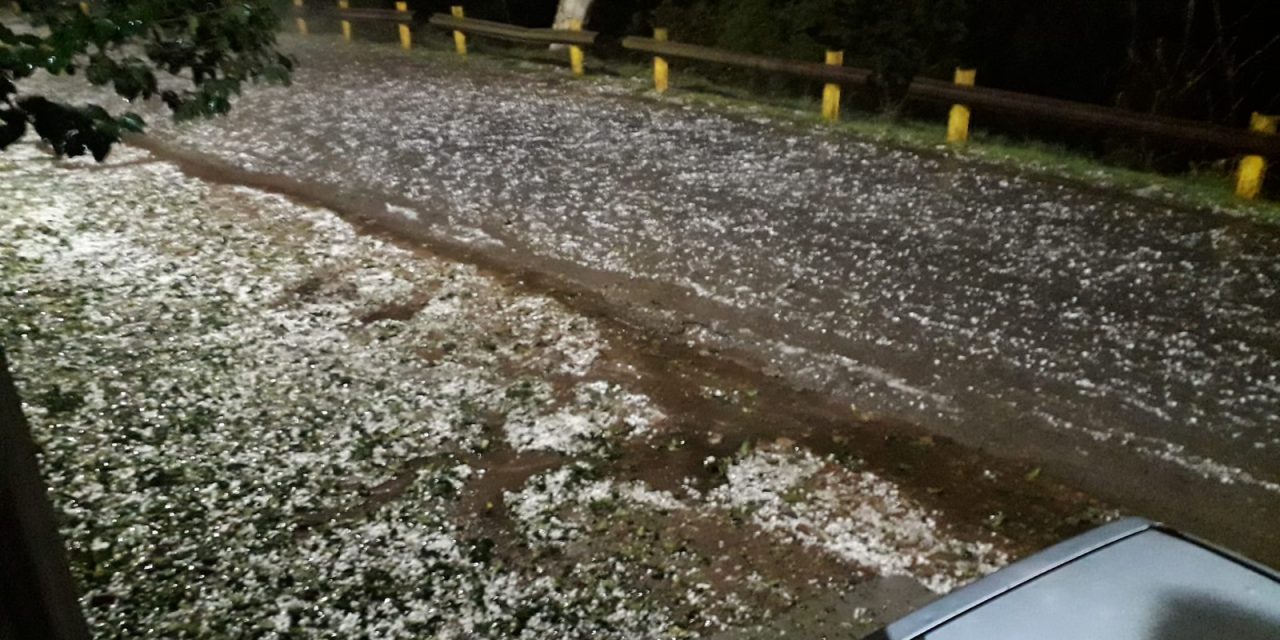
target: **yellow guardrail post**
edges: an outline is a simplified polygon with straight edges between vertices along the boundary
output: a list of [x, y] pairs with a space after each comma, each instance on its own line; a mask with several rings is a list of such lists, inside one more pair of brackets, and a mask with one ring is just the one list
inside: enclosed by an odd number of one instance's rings
[[[822, 116], [825, 121], [832, 122], [838, 121], [841, 95], [841, 85], [834, 83], [825, 83], [823, 91]], [[824, 62], [828, 65], [843, 66], [843, 51], [837, 51], [827, 50]]]
[[[412, 48], [412, 35], [410, 25], [402, 23], [398, 25], [399, 40], [402, 48], [407, 50]], [[403, 1], [396, 1], [395, 6], [396, 12], [407, 13], [408, 11], [407, 2]]]
[[[947, 142], [953, 144], [962, 144], [968, 141], [970, 117], [971, 113], [968, 106], [960, 104], [953, 104], [949, 116], [947, 135]], [[954, 83], [959, 86], [971, 87], [975, 85], [976, 79], [976, 70], [957, 68], [954, 75]]]
[[[466, 56], [467, 52], [466, 36], [463, 32], [455, 30], [453, 36], [456, 50], [459, 55]], [[451, 15], [456, 18], [460, 19], [464, 19], [464, 11], [462, 6], [451, 6]]]
[[[296, 18], [296, 25], [299, 33], [303, 35], [308, 35], [308, 27], [305, 19], [300, 16]], [[294, 7], [300, 10], [304, 7], [304, 0], [293, 0]]]
[[[352, 40], [352, 27], [350, 21], [343, 19], [340, 21], [342, 34], [344, 41], [349, 42]], [[338, 0], [338, 6], [339, 10], [346, 10], [350, 8], [349, 4], [349, 0]]]
[[[1265, 157], [1258, 155], [1247, 155], [1240, 162], [1237, 174], [1236, 195], [1246, 200], [1256, 199], [1260, 193], [1267, 167]], [[1268, 116], [1254, 112], [1251, 117], [1250, 129], [1254, 131], [1273, 135], [1277, 133], [1277, 124], [1280, 120], [1280, 116]]]
[[[660, 56], [655, 56], [653, 61], [654, 67], [654, 78], [655, 90], [659, 93], [663, 93], [667, 91], [669, 87], [669, 68], [667, 60]], [[668, 30], [665, 28], [655, 28], [653, 34], [653, 40], [663, 42], [668, 41]]]
[[[584, 53], [582, 47], [575, 45], [569, 45], [570, 62], [573, 75], [581, 77], [584, 73]], [[583, 25], [581, 19], [570, 19], [568, 22], [568, 29], [572, 31], [581, 31]]]

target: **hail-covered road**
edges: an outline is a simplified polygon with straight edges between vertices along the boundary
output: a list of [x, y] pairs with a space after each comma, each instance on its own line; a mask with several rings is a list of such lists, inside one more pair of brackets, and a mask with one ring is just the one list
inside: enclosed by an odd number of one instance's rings
[[1132, 511], [1174, 521], [1276, 562], [1280, 554], [1270, 535], [1280, 518], [1280, 233], [1204, 212], [1179, 211], [1136, 198], [992, 170], [945, 154], [922, 155], [746, 113], [731, 114], [647, 94], [637, 80], [573, 80], [557, 69], [524, 69], [436, 54], [408, 56], [386, 48], [340, 47], [330, 40], [292, 44], [301, 63], [294, 87], [252, 90], [228, 117], [157, 134], [247, 169], [339, 189], [406, 220], [486, 250], [519, 252], [543, 268], [560, 270], [632, 307], [686, 321], [687, 338], [753, 356], [793, 382], [840, 396], [859, 412], [903, 418], [964, 442], [1035, 463]]

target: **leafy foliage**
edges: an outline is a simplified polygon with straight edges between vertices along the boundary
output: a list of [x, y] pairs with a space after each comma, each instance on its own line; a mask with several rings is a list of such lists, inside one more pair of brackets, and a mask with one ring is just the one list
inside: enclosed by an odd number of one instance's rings
[[294, 63], [275, 49], [278, 19], [267, 0], [102, 0], [86, 5], [65, 0], [18, 0], [27, 25], [17, 29], [0, 22], [0, 150], [21, 138], [30, 126], [61, 155], [76, 156], [88, 153], [101, 162], [124, 133], [141, 132], [146, 123], [132, 112], [116, 117], [97, 105], [72, 106], [47, 96], [23, 94], [19, 83], [41, 71], [54, 75], [81, 74], [90, 84], [108, 86], [127, 101], [160, 97], [178, 120], [225, 114], [246, 81], [288, 82]]
[[905, 99], [907, 88], [915, 76], [930, 67], [949, 67], [954, 65], [957, 52], [965, 39], [966, 6], [964, 0], [897, 0], [890, 2], [871, 0], [817, 0], [808, 6], [808, 33], [831, 48], [845, 49], [855, 62], [868, 67], [873, 71], [872, 84], [878, 91], [882, 107], [893, 111]]

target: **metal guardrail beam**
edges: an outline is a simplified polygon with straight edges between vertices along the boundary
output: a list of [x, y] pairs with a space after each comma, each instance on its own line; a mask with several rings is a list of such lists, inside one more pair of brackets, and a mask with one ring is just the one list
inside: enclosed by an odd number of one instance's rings
[[337, 8], [336, 13], [341, 19], [352, 20], [382, 21], [386, 22], [413, 23], [413, 13], [386, 9], [362, 8]]
[[657, 40], [639, 37], [626, 37], [621, 41], [624, 48], [667, 57], [681, 58], [782, 73], [817, 81], [844, 84], [865, 84], [870, 77], [870, 71], [863, 69], [797, 61], [736, 52], [704, 46]]
[[959, 103], [993, 112], [1031, 118], [1084, 128], [1115, 131], [1135, 136], [1148, 136], [1220, 150], [1280, 157], [1280, 137], [1215, 124], [1140, 113], [1114, 108], [982, 87], [962, 87], [930, 79], [914, 81], [909, 89], [909, 96], [917, 99], [943, 103]]
[[444, 29], [512, 41], [537, 44], [560, 44], [586, 46], [593, 45], [598, 33], [591, 31], [572, 31], [568, 30], [522, 27], [509, 24], [469, 18], [459, 18], [444, 14], [433, 14], [429, 20], [429, 24]]
[[345, 8], [340, 6], [307, 4], [300, 6], [296, 4], [292, 8], [294, 14], [300, 17], [309, 16], [318, 16], [333, 19], [390, 22], [409, 24], [414, 22], [414, 13], [387, 9], [359, 7], [355, 8]]
[[[917, 79], [908, 88], [908, 98], [947, 104], [961, 104], [994, 112], [1085, 128], [1116, 131], [1131, 135], [1156, 137], [1177, 142], [1239, 153], [1249, 153], [1280, 157], [1280, 137], [1214, 124], [1132, 112], [1121, 109], [981, 87], [966, 87], [931, 79]], [[872, 73], [865, 69], [803, 62], [735, 52], [708, 47], [636, 37], [622, 39], [623, 48], [671, 58], [680, 58], [781, 73], [822, 82], [851, 85], [866, 84]]]

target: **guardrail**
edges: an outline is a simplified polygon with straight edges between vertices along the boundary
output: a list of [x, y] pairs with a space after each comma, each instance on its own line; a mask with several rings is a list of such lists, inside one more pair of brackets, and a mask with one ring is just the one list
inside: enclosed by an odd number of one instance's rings
[[[1071, 127], [1158, 139], [1172, 144], [1188, 145], [1244, 156], [1238, 167], [1236, 193], [1245, 200], [1258, 197], [1266, 167], [1265, 157], [1280, 158], [1280, 136], [1274, 136], [1280, 117], [1254, 114], [1249, 130], [1208, 123], [1134, 112], [1122, 109], [976, 86], [974, 69], [957, 69], [954, 83], [919, 77], [908, 86], [906, 97], [911, 100], [952, 105], [946, 142], [956, 145], [967, 143], [972, 108]], [[839, 119], [840, 93], [843, 87], [868, 85], [873, 75], [869, 69], [843, 66], [843, 52], [828, 50], [825, 63], [801, 61], [739, 52], [666, 40], [666, 29], [655, 29], [654, 38], [624, 37], [619, 44], [625, 49], [653, 55], [655, 88], [660, 94], [669, 88], [669, 58], [712, 63], [824, 82], [822, 117], [832, 122]], [[464, 17], [462, 7], [452, 7], [452, 14], [432, 14], [427, 20], [428, 25], [452, 32], [457, 52], [465, 56], [467, 34], [527, 44], [567, 44], [573, 74], [583, 75], [583, 48], [597, 44], [598, 33], [581, 29], [581, 22], [572, 22], [569, 29], [532, 28]], [[349, 19], [399, 21], [402, 46], [410, 47], [409, 23], [414, 20], [401, 1], [395, 10], [347, 8], [347, 0], [338, 0], [345, 38], [350, 39]], [[298, 17], [299, 31], [306, 34], [305, 19]], [[293, 0], [300, 12], [304, 0]]]
[[344, 20], [354, 20], [377, 21], [401, 23], [411, 23], [413, 19], [411, 14], [405, 11], [368, 8], [351, 8], [344, 6], [339, 6], [337, 13]]
[[466, 34], [480, 35], [503, 40], [533, 44], [562, 44], [568, 46], [571, 70], [576, 77], [584, 75], [584, 54], [583, 47], [594, 44], [597, 36], [595, 32], [582, 30], [581, 20], [571, 20], [567, 30], [542, 28], [531, 28], [490, 21], [465, 18], [462, 6], [453, 6], [451, 14], [433, 14], [428, 21], [431, 25], [452, 31], [456, 51], [461, 55], [466, 55]]
[[428, 23], [439, 28], [514, 42], [533, 44], [558, 44], [582, 46], [590, 46], [594, 44], [598, 34], [592, 31], [580, 30], [565, 30], [545, 28], [527, 28], [503, 23], [443, 14], [435, 14], [429, 17]]
[[[1158, 137], [1173, 141], [1235, 152], [1280, 156], [1280, 137], [1212, 124], [1137, 113], [1125, 110], [995, 89], [947, 83], [932, 79], [918, 78], [908, 87], [908, 98], [939, 103], [958, 103], [1002, 113], [1072, 125]], [[637, 37], [626, 37], [621, 43], [624, 48], [670, 58], [679, 58], [774, 72], [829, 83], [845, 85], [862, 85], [868, 83], [873, 72], [866, 69], [797, 61], [735, 52], [702, 46]]]
[[[339, 19], [342, 33], [345, 40], [352, 41], [352, 20], [396, 23], [400, 41], [403, 48], [407, 49], [412, 47], [412, 32], [413, 14], [408, 11], [407, 2], [395, 2], [395, 9], [363, 8], [351, 8], [348, 0], [338, 0], [333, 14]], [[293, 0], [296, 28], [301, 35], [308, 35], [309, 29], [306, 16], [317, 12], [315, 6], [307, 5], [304, 0]]]

